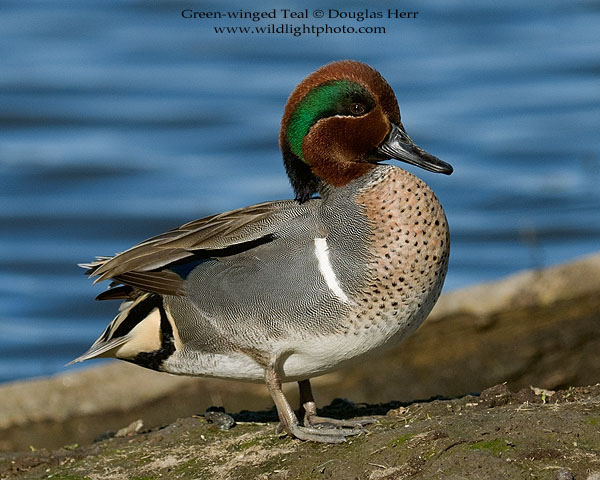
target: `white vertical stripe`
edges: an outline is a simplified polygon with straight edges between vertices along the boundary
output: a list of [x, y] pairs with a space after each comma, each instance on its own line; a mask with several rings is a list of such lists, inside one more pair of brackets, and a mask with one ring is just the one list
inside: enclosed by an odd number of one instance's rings
[[329, 261], [328, 246], [325, 238], [315, 238], [314, 242], [315, 244], [315, 254], [318, 261], [319, 269], [325, 280], [329, 289], [341, 300], [346, 303], [348, 303], [349, 299], [341, 287]]

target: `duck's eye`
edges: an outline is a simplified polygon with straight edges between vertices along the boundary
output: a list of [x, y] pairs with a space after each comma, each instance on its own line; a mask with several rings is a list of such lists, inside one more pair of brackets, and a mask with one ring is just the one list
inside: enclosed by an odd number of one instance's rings
[[364, 105], [360, 103], [353, 103], [350, 108], [350, 111], [353, 116], [359, 116], [363, 114], [364, 114], [366, 109]]

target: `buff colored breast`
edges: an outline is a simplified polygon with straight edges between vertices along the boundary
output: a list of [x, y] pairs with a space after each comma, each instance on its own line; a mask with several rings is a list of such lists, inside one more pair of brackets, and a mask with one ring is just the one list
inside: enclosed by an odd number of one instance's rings
[[363, 295], [358, 300], [353, 321], [355, 334], [369, 330], [384, 330], [392, 345], [400, 341], [411, 333], [420, 325], [431, 310], [440, 294], [448, 266], [449, 250], [449, 231], [443, 208], [435, 195], [425, 182], [405, 170], [393, 167], [381, 169], [381, 174], [369, 187], [359, 194], [358, 201], [365, 206], [365, 212], [371, 223], [372, 233], [370, 250], [374, 253], [369, 266], [370, 280]]

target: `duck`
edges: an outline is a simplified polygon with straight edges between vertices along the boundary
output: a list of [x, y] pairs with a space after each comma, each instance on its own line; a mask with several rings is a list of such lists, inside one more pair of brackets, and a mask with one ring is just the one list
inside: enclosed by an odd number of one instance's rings
[[[337, 444], [363, 432], [370, 420], [343, 420], [319, 417], [309, 380], [355, 362], [368, 362], [371, 356], [399, 344], [424, 321], [440, 295], [448, 267], [450, 242], [448, 225], [442, 205], [428, 185], [412, 173], [388, 162], [394, 159], [435, 173], [452, 174], [452, 166], [418, 147], [405, 131], [394, 91], [380, 73], [368, 65], [351, 59], [327, 64], [307, 76], [293, 91], [284, 109], [279, 138], [285, 169], [294, 192], [294, 199], [264, 202], [195, 220], [144, 241], [116, 255], [101, 257], [81, 265], [96, 282], [111, 280], [109, 288], [96, 297], [100, 300], [121, 300], [120, 311], [90, 348], [71, 363], [107, 356], [171, 374], [221, 378], [251, 382], [264, 382], [276, 407], [280, 423], [278, 429], [299, 440]], [[297, 381], [300, 395], [300, 408], [296, 414], [282, 391], [282, 384]]]

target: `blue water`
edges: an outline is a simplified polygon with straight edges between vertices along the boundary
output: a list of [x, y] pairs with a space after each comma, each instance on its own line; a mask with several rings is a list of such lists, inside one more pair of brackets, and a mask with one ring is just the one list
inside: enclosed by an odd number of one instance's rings
[[[455, 166], [455, 173], [449, 178], [412, 169], [432, 185], [445, 207], [452, 230], [452, 252], [446, 291], [500, 277], [525, 268], [546, 266], [600, 250], [600, 3], [596, 1], [503, 1], [402, 2], [402, 9], [420, 11], [417, 20], [275, 20], [278, 25], [385, 26], [386, 34], [361, 35], [215, 34], [213, 26], [256, 26], [251, 20], [184, 20], [180, 13], [184, 8], [225, 11], [247, 8], [248, 2], [4, 1], [0, 9], [0, 331], [0, 381], [61, 372], [65, 363], [85, 350], [115, 313], [116, 303], [92, 301], [105, 286], [92, 287], [76, 264], [99, 255], [109, 255], [188, 220], [269, 199], [289, 198], [291, 194], [278, 152], [277, 137], [281, 111], [292, 88], [308, 73], [334, 59], [355, 58], [378, 68], [397, 92], [406, 128], [415, 142]], [[387, 11], [398, 3], [333, 1], [296, 3], [297, 8]], [[253, 11], [289, 7], [289, 3], [254, 2]]]

